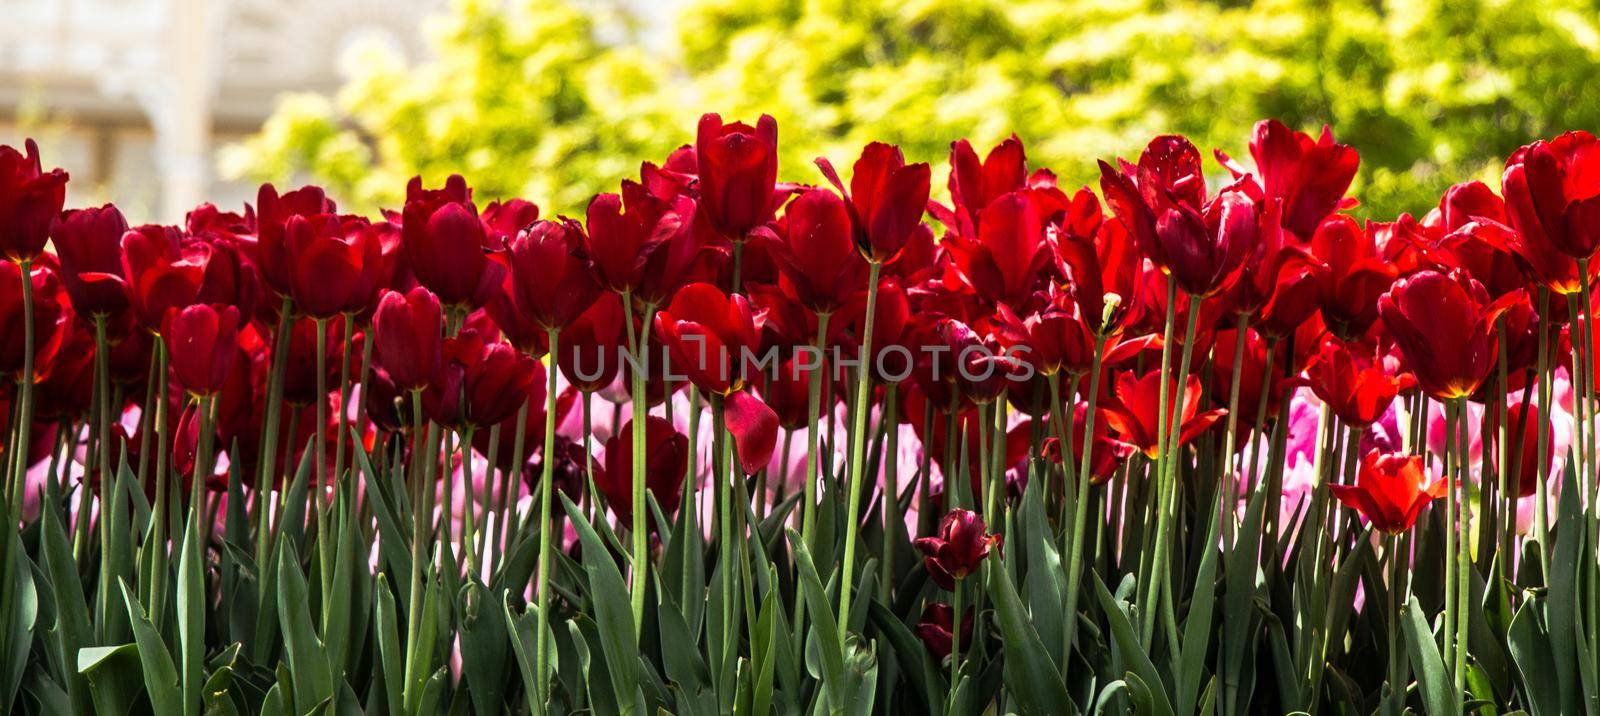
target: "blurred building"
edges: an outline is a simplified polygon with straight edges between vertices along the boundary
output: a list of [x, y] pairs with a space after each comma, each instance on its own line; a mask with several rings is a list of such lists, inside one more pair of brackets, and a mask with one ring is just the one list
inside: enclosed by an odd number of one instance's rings
[[375, 39], [413, 60], [425, 51], [419, 29], [423, 16], [443, 8], [446, 0], [0, 0], [0, 143], [20, 145], [25, 135], [38, 138], [46, 164], [64, 167], [72, 174], [68, 205], [116, 200], [133, 221], [179, 222], [186, 210], [205, 200], [230, 208], [254, 197], [254, 187], [219, 181], [214, 174], [217, 147], [255, 131], [272, 110], [277, 94], [286, 91], [334, 91], [339, 84], [338, 59], [353, 43]]

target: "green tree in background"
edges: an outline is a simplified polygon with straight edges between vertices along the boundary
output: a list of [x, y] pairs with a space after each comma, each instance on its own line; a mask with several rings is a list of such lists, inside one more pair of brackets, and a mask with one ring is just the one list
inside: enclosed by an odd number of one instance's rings
[[1023, 137], [1034, 165], [1050, 166], [1068, 183], [1094, 182], [1096, 158], [1134, 154], [1154, 133], [1183, 132], [1198, 144], [1242, 156], [1252, 123], [1269, 116], [1310, 131], [1325, 123], [1363, 155], [1356, 190], [1372, 217], [1426, 211], [1452, 179], [1497, 177], [1505, 156], [1522, 143], [1568, 129], [1600, 127], [1600, 1], [1268, 0], [1252, 3], [1113, 0], [775, 0], [692, 0], [682, 9], [666, 53], [600, 39], [607, 23], [561, 0], [516, 0], [511, 6], [468, 0], [458, 3], [435, 31], [435, 60], [410, 68], [376, 54], [364, 60], [336, 99], [290, 96], [261, 133], [231, 151], [224, 170], [261, 179], [319, 181], [358, 206], [395, 203], [408, 175], [421, 173], [434, 183], [453, 170], [463, 173], [485, 199], [519, 194], [557, 211], [578, 212], [592, 193], [611, 189], [643, 159], [658, 159], [692, 137], [695, 117], [703, 110], [751, 120], [764, 111], [779, 119], [784, 178], [820, 182], [810, 160], [820, 154], [846, 164], [871, 139], [899, 143], [911, 159], [944, 164], [950, 140], [968, 136], [982, 147], [1014, 132]]

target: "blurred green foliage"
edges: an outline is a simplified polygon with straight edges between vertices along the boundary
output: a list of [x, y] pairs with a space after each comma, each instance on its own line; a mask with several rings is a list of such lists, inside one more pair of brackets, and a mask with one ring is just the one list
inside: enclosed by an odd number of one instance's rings
[[485, 199], [519, 194], [555, 211], [580, 212], [588, 198], [691, 139], [701, 110], [750, 121], [764, 111], [779, 119], [784, 179], [821, 181], [810, 160], [822, 154], [847, 165], [871, 139], [899, 143], [910, 158], [944, 166], [950, 140], [968, 136], [982, 148], [1015, 131], [1024, 139], [1033, 165], [1050, 166], [1069, 184], [1095, 181], [1095, 158], [1135, 155], [1154, 134], [1176, 132], [1244, 159], [1251, 124], [1268, 116], [1312, 132], [1325, 122], [1363, 157], [1355, 189], [1368, 216], [1425, 212], [1451, 182], [1481, 177], [1495, 186], [1505, 156], [1522, 143], [1570, 129], [1600, 127], [1600, 2], [1593, 0], [1264, 0], [1252, 3], [1171, 0], [688, 0], [663, 50], [646, 51], [607, 29], [628, 24], [560, 0], [461, 0], [431, 28], [436, 57], [414, 67], [373, 51], [354, 60], [350, 80], [335, 98], [289, 96], [259, 134], [226, 153], [224, 172], [261, 179], [320, 181], [356, 209], [397, 203], [406, 177], [421, 172], [431, 185], [459, 170]]

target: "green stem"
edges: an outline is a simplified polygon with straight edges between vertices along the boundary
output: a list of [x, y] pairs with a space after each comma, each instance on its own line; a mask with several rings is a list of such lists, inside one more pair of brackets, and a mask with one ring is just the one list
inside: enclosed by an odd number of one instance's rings
[[32, 258], [24, 258], [19, 262], [23, 304], [23, 365], [19, 377], [19, 411], [15, 426], [14, 459], [10, 498], [10, 524], [14, 527], [21, 523], [31, 429], [34, 407], [34, 370], [35, 336], [34, 298], [31, 278]]
[[1446, 486], [1444, 537], [1445, 583], [1446, 591], [1442, 632], [1443, 644], [1442, 655], [1447, 668], [1455, 664], [1455, 653], [1456, 619], [1465, 617], [1457, 613], [1458, 566], [1456, 538], [1457, 534], [1457, 502], [1456, 498], [1457, 476], [1455, 461], [1457, 454], [1454, 449], [1456, 421], [1455, 414], [1457, 403], [1453, 400], [1445, 403], [1445, 446], [1444, 455]]
[[336, 481], [343, 471], [346, 448], [347, 421], [352, 387], [350, 380], [351, 358], [354, 337], [353, 332], [355, 315], [346, 313], [343, 317], [343, 342], [341, 356], [339, 402], [338, 404], [337, 429], [335, 436], [335, 458], [332, 474]]
[[886, 388], [883, 425], [886, 432], [886, 447], [883, 460], [884, 479], [883, 506], [882, 511], [884, 519], [884, 542], [880, 586], [884, 591], [885, 601], [892, 599], [895, 573], [895, 555], [905, 523], [898, 482], [898, 425], [897, 384], [889, 383]]
[[[1068, 553], [1066, 593], [1063, 617], [1064, 634], [1061, 665], [1064, 669], [1068, 662], [1076, 632], [1076, 606], [1078, 601], [1084, 552], [1083, 545], [1088, 512], [1088, 494], [1092, 481], [1092, 452], [1101, 369], [1107, 338], [1102, 335], [1097, 338], [1090, 375], [1089, 394], [1084, 427], [1084, 446], [1078, 471], [1077, 493], [1075, 497], [1071, 538]], [[1070, 459], [1073, 435], [1068, 434], [1062, 443], [1063, 460]], [[1053, 405], [1060, 405], [1058, 400]]]
[[[1179, 480], [1177, 466], [1181, 445], [1181, 428], [1186, 394], [1185, 390], [1199, 316], [1203, 301], [1200, 297], [1190, 296], [1187, 325], [1176, 382], [1171, 384], [1176, 386], [1175, 404], [1168, 406], [1167, 401], [1162, 401], [1162, 411], [1170, 410], [1170, 419], [1166, 418], [1168, 412], [1161, 412], [1161, 423], [1165, 425], [1161, 469], [1162, 477], [1156, 488], [1161, 491], [1157, 504], [1158, 511], [1156, 537], [1147, 610], [1144, 614], [1144, 635], [1148, 643], [1154, 631], [1155, 608], [1164, 588], [1170, 580], [1170, 575], [1166, 574], [1169, 550], [1168, 535], [1175, 516]], [[1168, 599], [1163, 603], [1163, 613], [1170, 638], [1177, 627], [1169, 593]], [[1164, 375], [1161, 385], [1164, 393], [1170, 392], [1169, 384]], [[1169, 351], [1164, 347], [1164, 355]]]
[[[268, 380], [263, 429], [259, 453], [260, 459], [255, 488], [252, 492], [252, 516], [256, 533], [256, 561], [258, 565], [268, 564], [269, 547], [271, 501], [270, 497], [276, 478], [275, 466], [282, 406], [282, 395], [286, 372], [291, 333], [290, 322], [292, 299], [285, 295], [281, 301], [272, 354], [272, 365]], [[258, 598], [263, 602], [272, 596], [264, 592], [268, 587], [267, 580], [259, 580], [261, 592]], [[146, 458], [144, 453], [140, 455], [141, 465]]]
[[848, 629], [855, 562], [856, 545], [858, 540], [860, 499], [863, 485], [866, 481], [863, 462], [870, 400], [871, 364], [874, 356], [872, 343], [880, 264], [872, 261], [869, 266], [867, 301], [861, 341], [861, 357], [850, 437], [851, 443], [849, 500], [846, 514], [847, 526], [842, 578], [840, 584], [839, 628], [841, 639]]
[[551, 510], [554, 457], [556, 398], [556, 373], [555, 357], [558, 349], [559, 329], [547, 329], [550, 361], [546, 371], [547, 380], [542, 472], [539, 490], [539, 543], [536, 592], [537, 603], [535, 665], [539, 704], [548, 704], [550, 687], [546, 665], [549, 661], [548, 643], [546, 636], [549, 620], [549, 588], [552, 544], [556, 541], [551, 522]]
[[950, 670], [949, 693], [947, 697], [947, 708], [953, 707], [960, 682], [959, 676], [961, 665], [962, 612], [963, 606], [961, 583], [957, 581], [952, 592], [952, 603], [953, 611], [951, 632], [952, 636], [950, 661], [951, 660]]
[[1553, 370], [1549, 353], [1549, 311], [1550, 293], [1547, 288], [1539, 287], [1539, 314], [1537, 362], [1538, 382], [1538, 410], [1541, 417], [1537, 426], [1537, 464], [1538, 475], [1535, 500], [1534, 537], [1538, 544], [1542, 579], [1547, 585], [1550, 573], [1549, 502], [1550, 453], [1551, 449], [1550, 420], [1552, 405], [1552, 392]]
[[[1238, 489], [1234, 486], [1235, 458], [1238, 424], [1238, 410], [1243, 359], [1246, 345], [1248, 314], [1240, 313], [1237, 318], [1235, 330], [1236, 334], [1229, 392], [1227, 423], [1224, 439], [1223, 468], [1221, 474], [1221, 515], [1223, 549], [1231, 549], [1234, 539], [1234, 517]], [[1270, 381], [1262, 376], [1262, 395], [1270, 386]]]
[[[108, 343], [105, 317], [96, 313], [93, 323], [96, 344], [95, 363], [96, 402], [99, 406], [99, 419], [95, 428], [99, 433], [98, 465], [100, 473], [101, 495], [100, 525], [99, 530], [100, 556], [99, 572], [101, 585], [109, 585], [112, 581], [111, 552], [112, 548], [112, 536], [107, 518], [111, 514], [110, 503], [121, 498], [115, 491], [116, 482], [110, 468], [110, 424], [114, 419], [111, 414]], [[96, 589], [97, 624], [102, 630], [109, 622], [110, 612], [109, 588]], [[87, 520], [87, 513], [79, 515], [80, 520]]]
[[1474, 608], [1471, 589], [1473, 564], [1472, 559], [1471, 524], [1470, 505], [1467, 486], [1469, 453], [1467, 445], [1468, 429], [1468, 414], [1466, 398], [1457, 398], [1455, 411], [1459, 425], [1456, 432], [1456, 477], [1460, 535], [1458, 576], [1460, 583], [1457, 589], [1460, 602], [1459, 607], [1454, 672], [1455, 694], [1464, 693], [1469, 647], [1469, 629]]

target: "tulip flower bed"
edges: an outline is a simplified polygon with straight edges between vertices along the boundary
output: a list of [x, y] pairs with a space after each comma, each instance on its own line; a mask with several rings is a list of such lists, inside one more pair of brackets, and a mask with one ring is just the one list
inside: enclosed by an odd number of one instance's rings
[[1592, 258], [1600, 241], [1600, 142], [1584, 132], [1530, 144], [1509, 157], [1499, 194], [1479, 181], [1454, 186], [1426, 216], [1360, 223], [1348, 215], [1357, 150], [1268, 121], [1256, 126], [1247, 163], [1163, 135], [1133, 161], [1101, 162], [1099, 190], [1062, 188], [1010, 138], [982, 158], [966, 140], [952, 144], [947, 194], [893, 145], [869, 144], [846, 176], [822, 159], [812, 185], [779, 182], [773, 119], [746, 126], [706, 115], [694, 142], [589, 205], [581, 222], [512, 198], [478, 206], [460, 176], [432, 189], [413, 179], [402, 209], [372, 218], [344, 214], [315, 186], [281, 194], [269, 184], [241, 214], [201, 205], [179, 226], [128, 226], [114, 206], [63, 211], [67, 173], [44, 171], [34, 146], [0, 149], [0, 368], [5, 374], [4, 526], [0, 542], [0, 709], [29, 713], [1121, 713], [1594, 713], [1600, 709], [1600, 462]]

